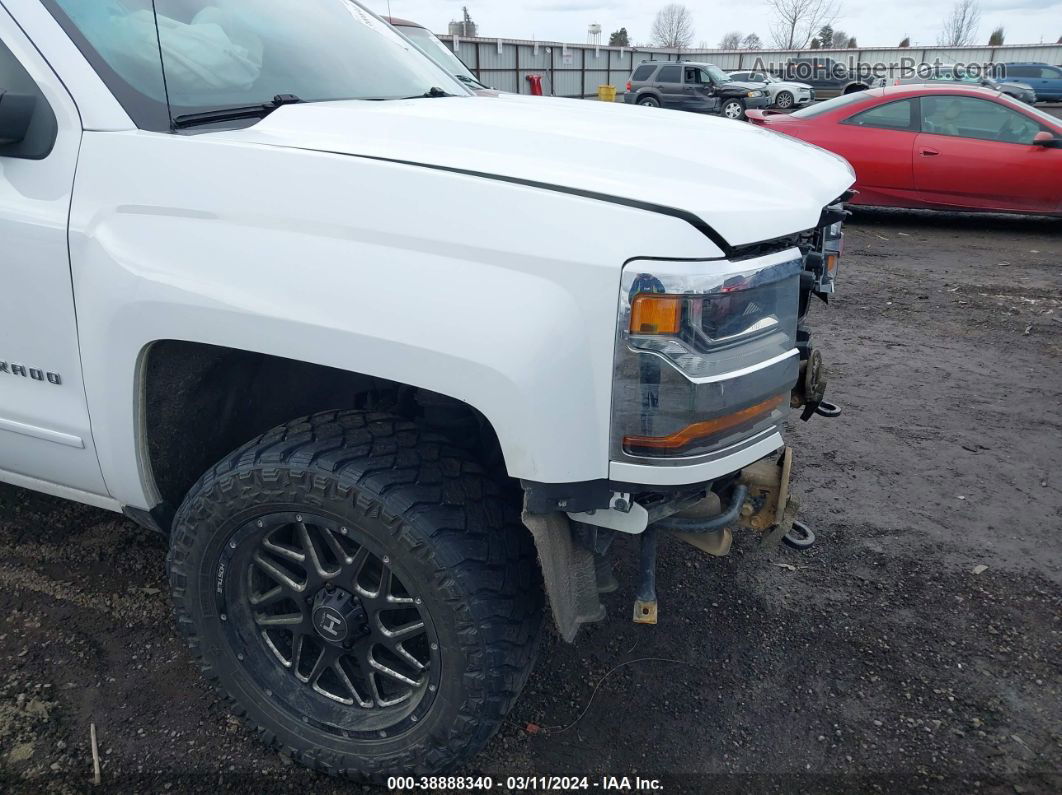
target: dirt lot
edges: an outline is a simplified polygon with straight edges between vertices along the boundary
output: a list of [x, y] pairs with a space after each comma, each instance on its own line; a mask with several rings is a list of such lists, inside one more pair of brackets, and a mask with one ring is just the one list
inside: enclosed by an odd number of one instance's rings
[[[794, 424], [802, 515], [819, 533], [819, 543], [806, 553], [783, 549], [762, 556], [751, 538], [739, 538], [733, 556], [718, 562], [671, 541], [661, 549], [661, 624], [654, 630], [629, 623], [633, 585], [607, 598], [610, 617], [568, 647], [551, 636], [512, 722], [467, 771], [503, 777], [516, 774], [667, 777], [667, 791], [870, 791], [1055, 792], [1062, 791], [1062, 235], [1060, 222], [863, 211], [851, 223], [840, 293], [830, 308], [815, 307], [819, 338], [832, 370], [831, 397], [847, 409], [842, 420]], [[105, 789], [153, 792], [221, 788], [250, 792], [344, 790], [265, 750], [227, 714], [193, 668], [174, 631], [163, 581], [163, 542], [111, 515], [0, 485], [0, 790], [91, 790], [90, 725], [99, 731]], [[622, 549], [619, 576], [633, 574], [633, 544]]]

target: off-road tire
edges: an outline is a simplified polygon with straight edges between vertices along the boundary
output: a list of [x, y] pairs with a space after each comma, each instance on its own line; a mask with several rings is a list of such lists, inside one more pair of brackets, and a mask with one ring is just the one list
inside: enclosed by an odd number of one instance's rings
[[[424, 775], [444, 772], [482, 748], [497, 730], [527, 680], [534, 661], [543, 614], [543, 593], [533, 543], [510, 500], [503, 499], [500, 488], [465, 452], [411, 423], [386, 414], [343, 410], [300, 419], [266, 433], [228, 456], [203, 476], [191, 490], [175, 518], [167, 564], [177, 620], [202, 671], [228, 701], [232, 710], [270, 746], [313, 769], [362, 781], [381, 782], [389, 775]], [[406, 586], [422, 595], [441, 648], [441, 681], [427, 714], [400, 735], [383, 739], [352, 739], [322, 730], [270, 700], [226, 641], [222, 623], [227, 617], [215, 605], [224, 571], [218, 563], [235, 531], [268, 511], [301, 511], [331, 517], [372, 534], [395, 562], [405, 567]]]

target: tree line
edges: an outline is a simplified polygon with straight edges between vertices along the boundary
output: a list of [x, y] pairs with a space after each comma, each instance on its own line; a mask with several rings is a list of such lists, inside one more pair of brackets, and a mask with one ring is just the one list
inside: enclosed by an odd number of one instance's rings
[[[763, 0], [770, 14], [768, 42], [775, 48], [791, 50], [802, 49], [845, 49], [859, 46], [856, 38], [833, 26], [841, 16], [841, 0]], [[680, 3], [669, 3], [657, 12], [651, 28], [651, 46], [682, 50], [691, 48], [696, 36], [693, 13], [690, 8]], [[978, 43], [981, 24], [981, 12], [978, 0], [957, 0], [942, 20], [937, 42], [941, 46], [964, 46]], [[754, 32], [729, 31], [718, 42], [718, 49], [734, 50], [745, 49], [750, 50], [763, 49], [765, 45], [758, 34]], [[609, 42], [610, 46], [631, 46], [630, 35], [625, 27], [612, 33]], [[1005, 41], [1005, 29], [1001, 26], [991, 31], [987, 42], [989, 46], [1002, 46]], [[910, 36], [905, 36], [899, 43], [898, 47], [911, 47]], [[699, 49], [708, 49], [708, 42], [702, 38]]]

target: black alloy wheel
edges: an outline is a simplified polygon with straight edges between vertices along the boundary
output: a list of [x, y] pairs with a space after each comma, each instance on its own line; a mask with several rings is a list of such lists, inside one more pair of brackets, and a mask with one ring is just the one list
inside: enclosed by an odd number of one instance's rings
[[203, 673], [266, 744], [308, 767], [361, 781], [384, 783], [389, 776], [428, 776], [446, 772], [481, 749], [495, 733], [527, 680], [537, 651], [544, 599], [534, 543], [519, 519], [519, 501], [463, 449], [405, 419], [382, 413], [342, 410], [299, 419], [264, 434], [223, 459], [192, 487], [174, 521], [167, 564], [178, 622]]
[[362, 530], [319, 515], [284, 512], [257, 517], [240, 529], [229, 543], [221, 565], [235, 572], [218, 598], [218, 613], [225, 616], [224, 636], [257, 682], [293, 710], [314, 702], [321, 715], [332, 719], [319, 723], [347, 736], [381, 737], [407, 728], [425, 715], [437, 690], [442, 658], [437, 636], [422, 599], [407, 590], [386, 552], [373, 549], [373, 542]]

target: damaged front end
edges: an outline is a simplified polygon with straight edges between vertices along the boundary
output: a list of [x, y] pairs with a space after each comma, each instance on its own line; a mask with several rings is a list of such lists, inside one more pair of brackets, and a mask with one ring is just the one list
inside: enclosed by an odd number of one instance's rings
[[825, 209], [816, 228], [726, 262], [635, 262], [624, 271], [616, 346], [610, 478], [590, 483], [542, 484], [525, 482], [524, 522], [534, 535], [556, 624], [564, 640], [572, 641], [581, 625], [604, 618], [600, 594], [617, 588], [610, 564], [613, 543], [625, 536], [639, 537], [640, 561], [632, 616], [635, 623], [656, 624], [659, 610], [656, 592], [657, 541], [664, 531], [712, 556], [728, 555], [737, 529], [758, 535], [760, 548], [771, 549], [782, 539], [803, 549], [815, 536], [796, 520], [798, 506], [790, 491], [794, 454], [780, 439], [787, 408], [802, 409], [801, 418], [840, 416], [840, 408], [825, 401], [826, 375], [821, 353], [814, 347], [807, 318], [813, 296], [827, 302], [835, 290], [843, 245], [844, 195]]

